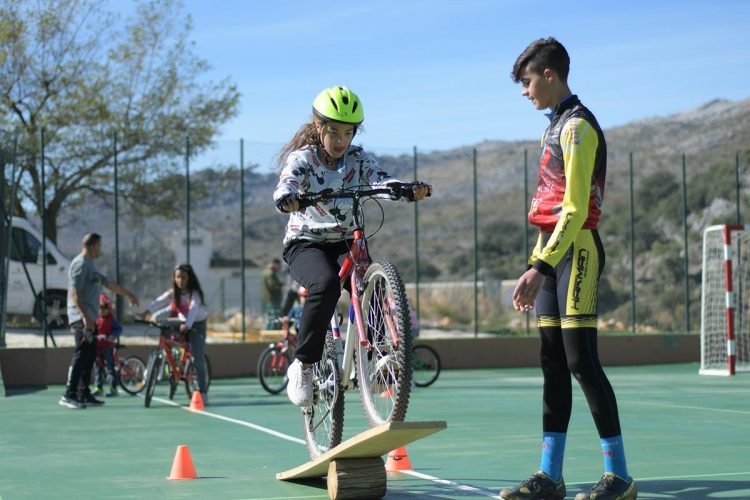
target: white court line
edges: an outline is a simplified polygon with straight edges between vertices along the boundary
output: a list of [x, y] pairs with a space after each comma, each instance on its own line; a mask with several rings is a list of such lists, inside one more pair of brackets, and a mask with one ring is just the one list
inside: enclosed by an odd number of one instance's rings
[[739, 410], [712, 408], [684, 405], [678, 405], [654, 402], [638, 401], [629, 401], [627, 405], [637, 405], [656, 406], [670, 408], [688, 409], [712, 412], [731, 413], [733, 414], [750, 415], [750, 411], [743, 410]]
[[[151, 399], [165, 404], [178, 407], [186, 411], [211, 417], [240, 425], [272, 435], [289, 441], [304, 445], [305, 441], [262, 426], [205, 411], [206, 410], [194, 410], [172, 401], [154, 397]], [[416, 477], [452, 487], [459, 490], [466, 491], [471, 491], [483, 494], [493, 498], [498, 498], [500, 496], [488, 491], [478, 488], [431, 476], [414, 471], [398, 471]], [[314, 497], [298, 497], [301, 498], [316, 498]]]
[[154, 397], [151, 399], [166, 404], [179, 407], [183, 410], [203, 415], [233, 423], [254, 429], [289, 441], [304, 445], [305, 441], [262, 426], [220, 415], [202, 410], [194, 410], [172, 401]]
[[497, 495], [487, 490], [475, 487], [464, 485], [448, 480], [441, 479], [411, 470], [407, 470], [398, 472], [410, 475], [418, 478], [453, 487], [458, 490], [481, 493], [491, 498], [500, 498], [498, 493]]

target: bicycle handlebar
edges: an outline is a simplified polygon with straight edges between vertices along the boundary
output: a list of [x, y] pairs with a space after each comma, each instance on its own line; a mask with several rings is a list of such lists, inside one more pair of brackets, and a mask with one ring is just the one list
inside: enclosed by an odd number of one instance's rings
[[415, 187], [427, 186], [429, 189], [427, 196], [431, 196], [432, 190], [431, 186], [420, 181], [408, 183], [393, 183], [384, 188], [366, 189], [359, 189], [336, 191], [332, 189], [326, 189], [320, 192], [308, 193], [303, 193], [296, 196], [299, 203], [299, 211], [326, 200], [335, 199], [351, 199], [375, 196], [385, 194], [389, 195], [392, 200], [397, 200], [403, 197], [409, 197]]
[[134, 317], [134, 322], [139, 323], [146, 324], [160, 329], [161, 330], [178, 330], [181, 325], [185, 323], [183, 320], [176, 318], [172, 318], [157, 320], [146, 320], [138, 317]]

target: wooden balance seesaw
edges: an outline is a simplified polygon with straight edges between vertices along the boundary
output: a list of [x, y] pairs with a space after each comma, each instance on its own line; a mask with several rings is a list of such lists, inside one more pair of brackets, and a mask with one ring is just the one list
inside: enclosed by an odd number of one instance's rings
[[327, 477], [328, 497], [333, 500], [350, 499], [381, 498], [386, 494], [387, 478], [382, 455], [417, 440], [445, 429], [448, 424], [444, 421], [410, 422], [400, 422], [392, 421], [369, 429], [347, 440], [316, 458], [300, 466], [277, 474], [277, 480], [291, 480], [295, 481]]

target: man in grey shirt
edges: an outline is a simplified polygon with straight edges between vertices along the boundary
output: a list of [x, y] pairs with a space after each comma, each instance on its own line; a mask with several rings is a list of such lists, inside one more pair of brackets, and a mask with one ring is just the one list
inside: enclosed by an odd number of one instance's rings
[[59, 405], [77, 410], [88, 405], [99, 406], [105, 403], [94, 398], [89, 389], [91, 373], [96, 354], [95, 330], [99, 307], [99, 296], [104, 286], [115, 294], [127, 296], [132, 305], [138, 306], [138, 298], [130, 291], [99, 273], [93, 261], [102, 254], [101, 236], [96, 233], [87, 233], [83, 239], [81, 253], [73, 259], [70, 265], [67, 307], [70, 329], [75, 339], [75, 350], [70, 364], [65, 394], [60, 398]]

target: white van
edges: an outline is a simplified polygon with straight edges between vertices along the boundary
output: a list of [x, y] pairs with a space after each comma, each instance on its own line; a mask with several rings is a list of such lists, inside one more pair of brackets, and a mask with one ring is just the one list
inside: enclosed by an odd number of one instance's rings
[[[43, 267], [45, 260], [42, 255], [42, 234], [25, 218], [13, 217], [12, 222], [7, 295], [7, 314], [32, 315], [40, 321], [42, 316]], [[46, 246], [47, 254], [46, 258], [47, 310], [48, 325], [52, 328], [63, 328], [67, 323], [67, 295], [69, 259], [64, 256], [54, 243], [47, 239]], [[29, 284], [29, 277], [33, 286], [34, 294]], [[24, 268], [24, 262], [28, 275], [28, 279]]]

